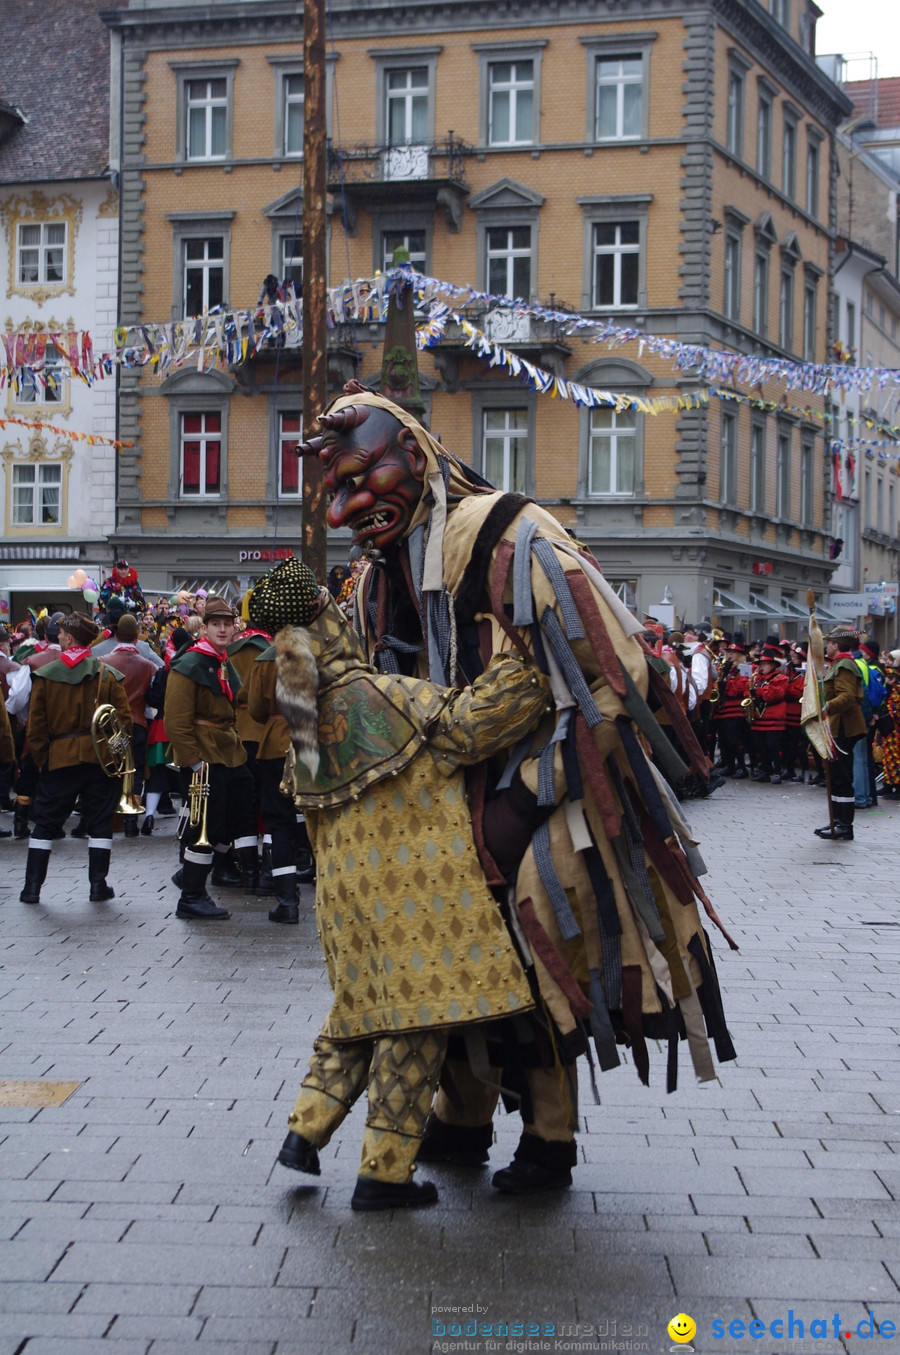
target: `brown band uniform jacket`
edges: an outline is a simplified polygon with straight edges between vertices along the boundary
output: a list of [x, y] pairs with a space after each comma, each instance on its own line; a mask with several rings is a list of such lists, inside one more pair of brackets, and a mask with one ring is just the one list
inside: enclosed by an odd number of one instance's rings
[[260, 653], [269, 647], [271, 640], [270, 636], [257, 634], [240, 634], [228, 647], [227, 652], [230, 661], [239, 674], [241, 685], [235, 704], [238, 733], [242, 743], [259, 743], [263, 732], [262, 723], [255, 720], [248, 708], [248, 698], [250, 675], [255, 662]]
[[862, 710], [862, 679], [859, 670], [851, 656], [844, 654], [839, 656], [835, 664], [825, 672], [824, 679], [826, 706], [834, 736], [839, 744], [842, 737], [850, 737], [866, 734], [866, 723]]
[[277, 650], [275, 644], [271, 644], [256, 659], [252, 666], [249, 682], [248, 707], [250, 715], [262, 728], [257, 755], [258, 760], [284, 758], [290, 745], [290, 735], [287, 723], [278, 710], [276, 698], [276, 662]]
[[34, 670], [27, 733], [28, 750], [37, 766], [52, 771], [85, 763], [99, 764], [90, 733], [92, 719], [98, 706], [107, 703], [113, 705], [125, 732], [130, 736], [132, 729], [131, 712], [124, 686], [117, 670], [92, 657], [87, 657], [71, 669], [59, 659]]
[[247, 755], [238, 733], [234, 705], [240, 686], [240, 678], [232, 664], [227, 663], [228, 679], [233, 695], [231, 702], [221, 690], [217, 674], [219, 665], [216, 659], [190, 648], [173, 660], [167, 683], [164, 713], [164, 723], [172, 747], [175, 763], [184, 768], [200, 761], [219, 764], [232, 768], [245, 764]]

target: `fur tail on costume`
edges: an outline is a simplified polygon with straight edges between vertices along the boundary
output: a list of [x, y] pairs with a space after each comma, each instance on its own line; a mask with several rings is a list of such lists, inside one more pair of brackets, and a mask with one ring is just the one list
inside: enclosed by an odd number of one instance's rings
[[284, 627], [276, 637], [277, 658], [276, 697], [278, 706], [288, 725], [297, 760], [305, 765], [314, 780], [317, 776], [319, 765], [318, 719], [317, 693], [318, 689], [318, 668], [305, 630], [299, 627]]

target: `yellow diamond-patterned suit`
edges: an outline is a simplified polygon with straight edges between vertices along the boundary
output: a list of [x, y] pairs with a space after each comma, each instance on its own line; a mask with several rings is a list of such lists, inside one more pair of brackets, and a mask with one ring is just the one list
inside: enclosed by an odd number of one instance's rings
[[548, 690], [542, 677], [518, 657], [498, 656], [474, 685], [459, 693], [420, 680], [380, 675], [365, 663], [359, 640], [332, 603], [305, 632], [319, 669], [319, 772], [315, 781], [298, 765], [295, 800], [305, 813], [317, 863], [316, 921], [334, 997], [288, 1126], [316, 1146], [324, 1145], [367, 1085], [369, 1105], [360, 1174], [391, 1182], [408, 1181], [442, 1064], [448, 1028], [507, 1016], [531, 1007], [530, 988], [476, 854], [465, 793], [462, 766], [483, 760], [527, 734], [546, 708]]

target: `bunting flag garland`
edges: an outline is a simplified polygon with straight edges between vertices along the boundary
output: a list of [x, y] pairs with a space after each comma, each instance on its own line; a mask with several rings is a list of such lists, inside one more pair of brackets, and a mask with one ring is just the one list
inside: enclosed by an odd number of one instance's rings
[[13, 416], [0, 417], [0, 429], [10, 425], [39, 430], [48, 431], [74, 441], [83, 442], [89, 445], [110, 445], [118, 450], [133, 446], [132, 442], [119, 440], [97, 433], [84, 433], [41, 421], [30, 420]]
[[[457, 326], [466, 346], [476, 355], [541, 392], [590, 407], [606, 403], [618, 408], [641, 408], [632, 397], [615, 396], [545, 372], [474, 325], [474, 318], [506, 319], [514, 326], [530, 319], [546, 324], [559, 339], [578, 333], [610, 348], [636, 343], [640, 357], [645, 351], [662, 357], [727, 398], [725, 387], [783, 384], [787, 389], [822, 395], [881, 389], [900, 383], [900, 369], [852, 366], [847, 353], [834, 351], [840, 360], [829, 364], [797, 363], [783, 358], [741, 354], [696, 345], [568, 311], [545, 308], [535, 303], [453, 284], [401, 267], [368, 279], [349, 280], [326, 290], [326, 322], [330, 329], [344, 323], [382, 323], [386, 317], [389, 298], [412, 285], [416, 308], [427, 313], [416, 334], [420, 348], [430, 348], [446, 336], [448, 324]], [[52, 385], [59, 375], [70, 374], [88, 385], [111, 374], [115, 365], [131, 368], [147, 367], [161, 377], [190, 364], [200, 371], [239, 365], [267, 346], [297, 346], [302, 340], [302, 306], [289, 283], [281, 296], [248, 309], [218, 310], [168, 323], [143, 323], [114, 330], [112, 351], [95, 358], [91, 337], [86, 331], [18, 332], [0, 334], [0, 390], [10, 385], [18, 392], [24, 380]], [[698, 391], [657, 404], [659, 409], [684, 409], [706, 401]], [[873, 429], [900, 433], [866, 419], [852, 420]], [[811, 409], [803, 412], [812, 418], [830, 417]], [[650, 401], [644, 412], [656, 412]]]

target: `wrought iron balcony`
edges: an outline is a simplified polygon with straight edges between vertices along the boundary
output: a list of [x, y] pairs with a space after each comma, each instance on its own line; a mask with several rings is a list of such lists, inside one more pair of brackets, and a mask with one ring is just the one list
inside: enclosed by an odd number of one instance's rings
[[465, 173], [465, 159], [474, 153], [474, 148], [449, 133], [446, 139], [429, 144], [329, 147], [327, 173], [329, 191], [343, 200], [348, 228], [351, 234], [356, 234], [358, 209], [360, 205], [368, 209], [401, 205], [418, 205], [444, 209], [449, 229], [457, 234], [461, 229], [463, 203], [469, 191]]

